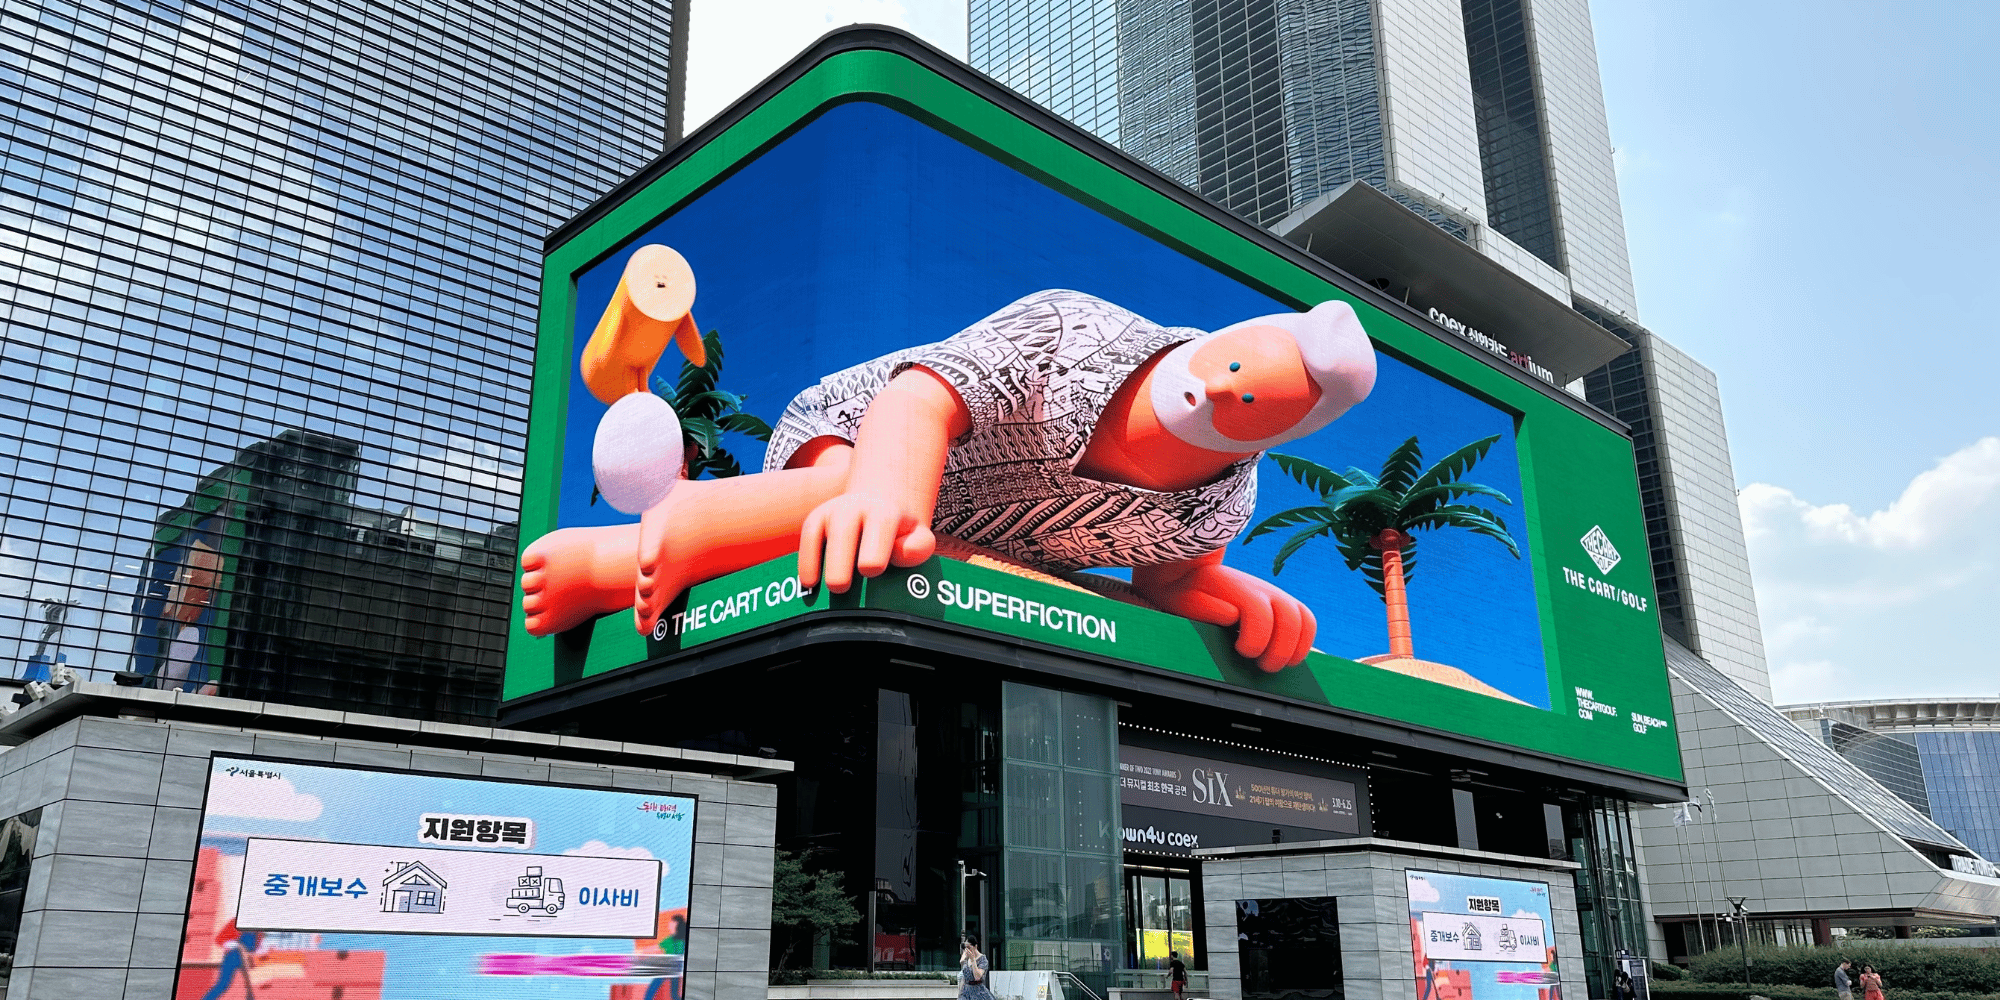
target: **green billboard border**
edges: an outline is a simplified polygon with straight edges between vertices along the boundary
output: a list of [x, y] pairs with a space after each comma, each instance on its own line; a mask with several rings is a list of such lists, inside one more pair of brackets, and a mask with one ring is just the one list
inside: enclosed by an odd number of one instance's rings
[[[1446, 728], [1359, 706], [1344, 709], [1669, 780], [1680, 780], [1680, 761], [1671, 729], [1640, 738], [1653, 749], [1610, 753], [1565, 725], [1528, 726], [1501, 708], [1533, 712], [1553, 723], [1585, 721], [1571, 714], [1572, 696], [1672, 719], [1649, 570], [1643, 547], [1626, 561], [1644, 570], [1617, 589], [1642, 596], [1644, 624], [1602, 625], [1601, 596], [1566, 580], [1552, 545], [1570, 545], [1574, 524], [1546, 525], [1548, 508], [1570, 490], [1547, 491], [1550, 484], [1602, 479], [1611, 469], [1620, 501], [1587, 516], [1618, 538], [1644, 541], [1630, 439], [1514, 374], [1419, 327], [1246, 237], [1171, 195], [900, 52], [861, 46], [823, 55], [669, 164], [620, 191], [555, 238], [545, 261], [522, 501], [521, 544], [554, 529], [570, 378], [577, 276], [830, 109], [857, 100], [877, 103], [911, 116], [1188, 256], [1299, 308], [1335, 297], [1352, 304], [1380, 348], [1514, 415], [1523, 475], [1522, 513], [1535, 575], [1552, 710], [1524, 709], [1501, 702], [1463, 706], [1473, 716]], [[504, 699], [515, 699], [649, 660], [646, 642], [620, 614], [551, 641], [530, 637], [517, 608], [512, 613]], [[1586, 650], [1607, 650], [1645, 676], [1597, 677], [1589, 689], [1574, 683], [1600, 671], [1578, 668]], [[1437, 685], [1400, 677], [1415, 688], [1397, 692], [1417, 699], [1436, 695]]]

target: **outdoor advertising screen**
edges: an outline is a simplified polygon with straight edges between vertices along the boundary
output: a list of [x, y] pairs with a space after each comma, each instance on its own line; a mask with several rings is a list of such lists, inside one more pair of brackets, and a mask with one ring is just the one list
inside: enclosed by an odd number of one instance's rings
[[1546, 883], [1410, 870], [1406, 874], [1418, 1000], [1552, 1000], [1559, 995], [1560, 978], [1549, 892]]
[[[818, 611], [856, 607], [896, 612], [1670, 779], [1680, 772], [1630, 442], [1617, 432], [1020, 121], [897, 55], [841, 52], [559, 247], [548, 259], [522, 518], [523, 559], [505, 696], [516, 698]], [[815, 75], [835, 65], [869, 95], [860, 99]], [[826, 556], [826, 578], [796, 556], [802, 536]], [[838, 594], [826, 584], [893, 564]]]
[[211, 694], [220, 675], [232, 610], [230, 604], [241, 549], [243, 528], [237, 501], [243, 487], [229, 478], [211, 478], [182, 506], [159, 519], [140, 591], [133, 602], [133, 671], [150, 678], [159, 688]]
[[1363, 808], [1357, 792], [1364, 780], [1358, 772], [1348, 781], [1215, 760], [1121, 743], [1119, 750], [1121, 816], [1126, 847], [1154, 853], [1187, 854], [1199, 848], [1269, 843], [1277, 830], [1295, 842], [1363, 835]]
[[212, 758], [175, 995], [180, 1000], [244, 996], [283, 996], [547, 998], [677, 1000], [687, 937], [695, 801], [694, 797], [404, 773], [220, 756]]

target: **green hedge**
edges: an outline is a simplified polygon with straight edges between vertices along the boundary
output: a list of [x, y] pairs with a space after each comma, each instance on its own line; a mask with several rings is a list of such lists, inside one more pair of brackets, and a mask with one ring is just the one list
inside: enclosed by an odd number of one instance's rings
[[[1870, 963], [1883, 978], [1886, 993], [1895, 1000], [1915, 1000], [1916, 993], [1944, 993], [2000, 995], [2000, 953], [1974, 949], [1872, 944], [1864, 941], [1836, 947], [1802, 947], [1752, 949], [1751, 982], [1760, 985], [1787, 985], [1817, 989], [1816, 997], [1832, 998], [1832, 972], [1843, 957], [1852, 960], [1857, 995], [1859, 968]], [[1696, 957], [1690, 963], [1691, 979], [1700, 983], [1741, 984], [1744, 972], [1740, 953], [1725, 949]]]
[[[1734, 985], [1676, 982], [1655, 982], [1650, 992], [1660, 1000], [1749, 1000], [1755, 996], [1772, 1000], [1834, 1000], [1835, 995], [1831, 985], [1821, 988], [1782, 985], [1760, 986], [1747, 990], [1740, 984]], [[1948, 992], [1930, 992], [1889, 988], [1885, 986], [1885, 996], [1890, 1000], [1993, 1000], [1995, 994]]]

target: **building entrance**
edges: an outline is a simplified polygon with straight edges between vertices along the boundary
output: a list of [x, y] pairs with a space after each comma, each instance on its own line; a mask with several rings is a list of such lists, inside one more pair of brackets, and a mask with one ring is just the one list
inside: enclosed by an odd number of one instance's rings
[[1196, 957], [1199, 911], [1195, 896], [1199, 873], [1126, 864], [1126, 908], [1131, 917], [1127, 946], [1127, 968], [1165, 971], [1172, 955], [1176, 954], [1191, 968], [1205, 967]]

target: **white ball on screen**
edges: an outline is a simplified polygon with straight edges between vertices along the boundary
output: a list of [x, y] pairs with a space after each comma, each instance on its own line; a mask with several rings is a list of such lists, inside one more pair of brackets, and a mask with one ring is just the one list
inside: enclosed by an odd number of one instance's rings
[[678, 482], [683, 458], [683, 437], [680, 423], [672, 407], [662, 398], [649, 392], [633, 392], [618, 399], [600, 419], [593, 444], [593, 470], [601, 496], [612, 508], [627, 514], [639, 514], [663, 501]]

